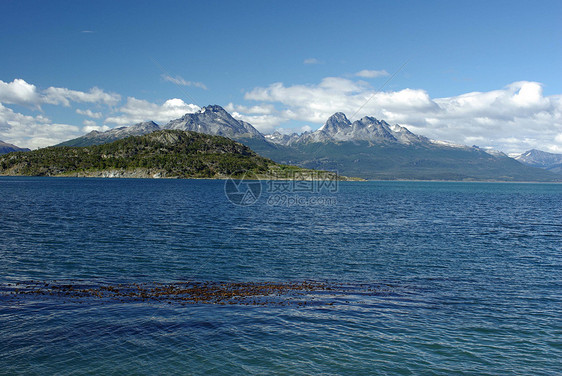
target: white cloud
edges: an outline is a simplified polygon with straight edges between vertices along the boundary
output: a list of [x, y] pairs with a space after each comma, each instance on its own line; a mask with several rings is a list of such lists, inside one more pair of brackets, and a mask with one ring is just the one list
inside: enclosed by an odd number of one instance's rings
[[481, 147], [493, 147], [505, 152], [522, 151], [532, 148], [562, 152], [562, 126], [562, 95], [544, 96], [541, 83], [524, 81], [515, 82], [501, 89], [485, 92], [472, 92], [444, 98], [431, 98], [425, 90], [409, 88], [391, 92], [376, 92], [365, 82], [329, 76], [316, 85], [298, 85], [286, 86], [279, 82], [268, 86], [255, 88], [244, 95], [246, 100], [261, 102], [256, 106], [275, 105], [281, 109], [255, 116], [240, 106], [231, 105], [239, 112], [237, 116], [253, 124], [252, 119], [265, 129], [273, 129], [291, 120], [304, 121], [321, 125], [335, 112], [345, 112], [352, 121], [367, 115], [406, 126], [414, 132], [436, 139], [471, 145], [477, 141]]
[[390, 74], [385, 70], [362, 70], [356, 73], [355, 72], [355, 76], [365, 78], [374, 78], [383, 76], [387, 76]]
[[41, 104], [48, 104], [70, 106], [70, 102], [77, 102], [98, 103], [110, 106], [116, 105], [121, 99], [120, 95], [113, 93], [107, 93], [100, 89], [95, 87], [86, 92], [78, 91], [65, 88], [51, 87], [40, 92], [35, 85], [27, 83], [24, 79], [14, 79], [10, 84], [0, 80], [0, 102], [10, 104], [16, 104], [30, 107], [39, 108]]
[[98, 131], [102, 132], [111, 129], [109, 126], [105, 125], [101, 126], [94, 122], [95, 121], [88, 120], [84, 120], [82, 130], [84, 133], [88, 133], [92, 131]]
[[253, 106], [234, 105], [233, 103], [229, 103], [225, 108], [226, 111], [231, 112], [242, 112], [250, 114], [270, 114], [275, 111], [275, 107], [270, 104], [265, 104]]
[[[108, 93], [99, 88], [95, 87], [86, 92], [57, 87], [50, 87], [45, 90], [41, 90], [22, 79], [15, 79], [11, 82], [0, 81], [0, 138], [22, 147], [37, 148], [56, 144], [81, 135], [80, 127], [73, 125], [64, 124], [53, 122], [42, 114], [35, 116], [21, 114], [2, 104], [14, 104], [28, 107], [28, 108], [40, 110], [43, 104], [60, 105], [68, 107], [74, 102], [99, 104], [109, 106], [114, 106], [121, 100], [121, 96], [114, 93]], [[102, 113], [76, 109], [76, 113], [95, 118], [101, 118]], [[84, 123], [87, 129], [100, 126], [89, 123]]]
[[318, 64], [320, 64], [320, 61], [318, 59], [314, 58], [308, 58], [304, 60], [303, 63], [307, 65]]
[[206, 85], [200, 82], [188, 81], [187, 81], [180, 76], [173, 77], [169, 75], [163, 73], [162, 78], [166, 81], [171, 82], [177, 85], [184, 86], [188, 86], [197, 87], [202, 89], [207, 90], [207, 89]]
[[129, 97], [126, 104], [119, 109], [121, 116], [108, 117], [104, 122], [128, 126], [138, 123], [151, 120], [161, 124], [180, 117], [187, 113], [193, 113], [200, 109], [197, 105], [185, 103], [183, 100], [176, 98], [167, 100], [161, 105], [138, 99], [133, 97]]
[[[60, 105], [67, 107], [71, 107], [73, 103], [91, 103], [110, 107], [115, 115], [106, 119], [104, 123], [113, 123], [119, 125], [131, 125], [142, 121], [153, 120], [160, 123], [164, 123], [168, 121], [199, 110], [198, 106], [186, 103], [180, 99], [169, 99], [160, 105], [130, 97], [124, 105], [117, 110], [113, 109], [121, 100], [121, 95], [114, 93], [109, 93], [99, 88], [95, 87], [86, 92], [58, 87], [52, 87], [42, 90], [22, 79], [16, 79], [11, 82], [0, 81], [0, 139], [24, 147], [35, 148], [53, 145], [69, 139], [81, 136], [85, 132], [89, 132], [93, 130], [104, 131], [111, 128], [107, 125], [98, 125], [94, 120], [84, 119], [82, 127], [65, 124], [55, 123], [42, 114], [35, 116], [26, 115], [14, 111], [3, 104], [15, 104], [25, 106], [31, 109], [41, 110], [42, 104]], [[71, 109], [77, 114], [86, 116], [92, 119], [99, 119], [103, 118], [103, 112], [95, 112], [89, 109]]]
[[261, 132], [270, 133], [274, 128], [274, 127], [285, 120], [280, 115], [271, 115], [277, 112], [272, 104], [263, 104], [252, 106], [234, 105], [233, 103], [229, 103], [225, 108], [235, 119], [245, 121], [251, 124]]
[[34, 116], [24, 115], [4, 106], [0, 102], [0, 138], [4, 141], [9, 142], [21, 147], [27, 147], [33, 149], [56, 144], [69, 139], [77, 137], [81, 135], [79, 127], [65, 124], [51, 123], [51, 120], [42, 115]]
[[272, 132], [275, 127], [285, 120], [282, 116], [264, 115], [251, 115], [243, 114], [235, 111], [230, 114], [236, 119], [245, 121], [249, 123], [261, 132], [267, 133]]
[[65, 88], [50, 87], [44, 91], [45, 95], [43, 101], [46, 103], [58, 105], [70, 106], [70, 102], [100, 103], [109, 106], [113, 106], [120, 102], [121, 98], [120, 94], [111, 93], [107, 93], [96, 87], [92, 88], [89, 92], [78, 91]]
[[84, 110], [76, 109], [76, 113], [79, 114], [87, 116], [91, 118], [95, 118], [98, 119], [102, 117], [102, 113], [100, 112], [93, 112], [90, 110]]
[[0, 80], [0, 102], [10, 104], [15, 104], [34, 107], [37, 107], [42, 101], [41, 95], [37, 91], [36, 86], [28, 83], [22, 79], [15, 79], [10, 83]]
[[266, 88], [256, 88], [245, 94], [245, 99], [264, 102], [275, 102], [280, 103], [286, 107], [283, 111], [283, 119], [287, 120], [292, 119], [299, 120], [303, 120], [315, 123], [320, 123], [325, 121], [329, 116], [335, 112], [340, 111], [351, 113], [367, 100], [369, 96], [364, 83], [351, 81], [347, 79], [335, 77], [329, 77], [324, 79], [317, 85], [297, 85], [286, 87], [281, 83], [275, 83]]
[[281, 128], [276, 128], [275, 131], [277, 131], [282, 134], [287, 134], [289, 135], [294, 133], [298, 133], [298, 134], [306, 132], [309, 132], [313, 129], [308, 125], [303, 125], [305, 126], [294, 128], [285, 128], [279, 127]]

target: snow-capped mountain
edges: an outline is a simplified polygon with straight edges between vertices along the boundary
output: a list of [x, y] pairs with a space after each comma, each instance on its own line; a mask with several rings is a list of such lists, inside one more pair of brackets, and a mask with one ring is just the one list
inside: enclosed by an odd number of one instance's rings
[[288, 146], [292, 145], [292, 144], [300, 139], [302, 135], [308, 134], [312, 132], [304, 132], [303, 134], [293, 133], [289, 135], [287, 134], [281, 134], [280, 132], [276, 131], [275, 132], [271, 134], [267, 134], [264, 136], [266, 140], [272, 143], [277, 144]]
[[422, 136], [415, 135], [406, 128], [398, 125], [391, 125], [383, 120], [377, 120], [376, 118], [366, 116], [352, 123], [349, 121], [344, 113], [338, 112], [331, 116], [321, 128], [313, 132], [306, 132], [300, 135], [283, 135], [276, 133], [266, 136], [269, 141], [288, 146], [297, 143], [349, 141], [369, 141], [375, 143], [396, 143], [405, 145], [423, 143], [429, 143], [430, 140]]
[[211, 105], [203, 108], [199, 111], [195, 113], [190, 113], [186, 114], [180, 118], [171, 121], [162, 127], [162, 129], [175, 129], [187, 131], [191, 131], [227, 137], [235, 139], [256, 137], [263, 138], [264, 136], [249, 123], [233, 118], [229, 113], [220, 106], [216, 105]]
[[250, 124], [236, 119], [220, 106], [212, 105], [203, 108], [195, 113], [189, 113], [162, 126], [152, 122], [140, 123], [130, 127], [123, 127], [104, 132], [93, 132], [62, 144], [69, 146], [84, 146], [107, 143], [133, 135], [142, 135], [161, 129], [175, 129], [224, 136], [242, 142], [259, 154], [278, 162], [309, 168], [337, 171], [344, 175], [375, 179], [467, 180], [542, 181], [557, 181], [562, 179], [554, 173], [524, 165], [500, 152], [429, 139], [415, 134], [400, 125], [390, 125], [386, 121], [367, 116], [351, 123], [343, 113], [333, 114], [321, 128], [313, 132], [305, 132], [301, 134], [283, 135], [278, 132], [264, 136]]
[[162, 126], [160, 126], [152, 121], [143, 122], [127, 127], [122, 127], [116, 128], [103, 132], [93, 131], [81, 137], [58, 144], [57, 146], [87, 146], [107, 143], [131, 136], [138, 136], [147, 134], [158, 130], [173, 129], [203, 133], [213, 135], [225, 136], [236, 140], [240, 139], [253, 138], [264, 139], [264, 136], [249, 123], [235, 119], [228, 112], [218, 105], [211, 105], [203, 108], [195, 113], [188, 113], [178, 119], [173, 120]]
[[532, 149], [514, 157], [514, 158], [522, 163], [532, 166], [541, 168], [549, 170], [554, 172], [561, 173], [562, 171], [562, 154], [558, 154], [541, 151], [542, 150]]

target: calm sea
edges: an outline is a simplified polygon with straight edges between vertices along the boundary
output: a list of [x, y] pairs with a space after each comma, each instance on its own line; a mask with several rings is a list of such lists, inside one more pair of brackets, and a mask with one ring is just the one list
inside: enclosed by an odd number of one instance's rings
[[[74, 375], [83, 374], [201, 374], [452, 375], [554, 375], [562, 371], [562, 185], [536, 184], [399, 182], [343, 182], [335, 189], [312, 191], [294, 186], [283, 192], [263, 184], [246, 206], [231, 203], [223, 181], [192, 180], [94, 179], [0, 177], [0, 374]], [[184, 304], [173, 301], [143, 301], [18, 294], [14, 287], [59, 283], [92, 287], [141, 284], [188, 282], [292, 282], [313, 281], [346, 288], [303, 298], [311, 304], [251, 305]]]

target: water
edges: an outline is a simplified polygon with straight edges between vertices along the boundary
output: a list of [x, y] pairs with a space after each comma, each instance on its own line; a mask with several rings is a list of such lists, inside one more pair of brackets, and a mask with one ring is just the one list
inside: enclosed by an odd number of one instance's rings
[[[322, 196], [329, 199], [325, 205], [268, 206], [266, 191], [255, 205], [240, 208], [226, 199], [223, 181], [181, 180], [26, 178], [0, 178], [0, 374], [362, 374], [410, 374], [553, 375], [562, 371], [562, 185], [545, 184], [388, 182], [342, 182], [337, 193], [298, 193], [305, 198]], [[171, 283], [184, 281], [281, 282], [310, 280], [346, 286], [350, 289], [307, 306], [184, 304], [175, 302], [106, 300], [11, 294], [16, 283], [29, 284], [31, 280], [51, 283], [55, 281], [98, 286], [126, 283]], [[386, 287], [375, 293], [365, 293], [364, 286]]]

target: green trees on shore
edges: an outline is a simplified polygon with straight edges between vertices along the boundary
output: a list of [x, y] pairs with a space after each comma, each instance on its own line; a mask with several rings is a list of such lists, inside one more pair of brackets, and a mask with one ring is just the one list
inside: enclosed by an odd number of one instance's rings
[[0, 156], [0, 174], [11, 175], [50, 176], [110, 170], [127, 170], [144, 169], [156, 172], [160, 172], [169, 177], [192, 177], [209, 178], [227, 175], [241, 171], [248, 171], [258, 174], [267, 173], [270, 167], [276, 165], [273, 161], [259, 156], [246, 146], [224, 137], [174, 130], [165, 130], [142, 136], [134, 136], [107, 144], [84, 147], [50, 147], [29, 152], [17, 152]]

